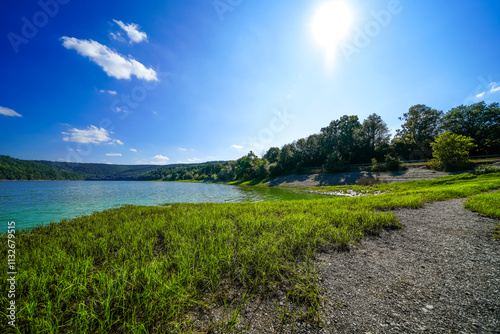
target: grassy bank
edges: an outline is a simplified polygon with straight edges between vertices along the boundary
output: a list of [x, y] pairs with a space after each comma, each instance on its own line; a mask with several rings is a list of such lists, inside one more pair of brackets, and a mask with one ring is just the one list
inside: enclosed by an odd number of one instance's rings
[[[471, 197], [464, 203], [464, 207], [470, 210], [495, 218], [500, 219], [500, 192], [496, 192], [476, 195]], [[496, 239], [500, 239], [500, 222], [495, 226], [493, 234]]]
[[[313, 262], [316, 253], [320, 250], [343, 249], [367, 235], [377, 234], [382, 228], [397, 228], [401, 226], [390, 211], [375, 211], [406, 207], [417, 208], [427, 201], [464, 197], [500, 187], [500, 173], [476, 176], [467, 174], [432, 180], [379, 185], [357, 189], [366, 192], [382, 189], [386, 194], [353, 198], [340, 197], [297, 201], [219, 204], [176, 204], [160, 207], [128, 206], [29, 230], [21, 230], [16, 233], [16, 282], [17, 328], [21, 333], [70, 332], [132, 332], [136, 333], [206, 331], [210, 328], [197, 328], [190, 320], [192, 315], [205, 311], [209, 305], [225, 305], [229, 303], [243, 305], [248, 297], [255, 295], [272, 297], [278, 290], [285, 293], [290, 300], [303, 306], [303, 317], [315, 322], [320, 320], [319, 293]], [[237, 324], [238, 308], [226, 318], [213, 325], [226, 332]], [[4, 233], [0, 238], [1, 258], [7, 259], [7, 241]], [[0, 328], [4, 333], [7, 322], [5, 307], [0, 310], [1, 317]], [[9, 303], [6, 293], [0, 295], [1, 306]], [[4, 292], [8, 289], [7, 280], [1, 280], [0, 287]], [[7, 272], [5, 260], [0, 269]]]

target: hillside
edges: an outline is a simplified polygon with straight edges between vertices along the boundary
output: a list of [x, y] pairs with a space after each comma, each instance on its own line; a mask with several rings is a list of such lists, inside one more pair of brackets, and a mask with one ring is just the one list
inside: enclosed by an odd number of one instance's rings
[[110, 164], [88, 163], [57, 162], [37, 160], [33, 162], [40, 164], [79, 174], [86, 180], [136, 180], [141, 175], [159, 168], [161, 166], [153, 165], [114, 165]]
[[0, 180], [80, 180], [83, 178], [76, 173], [29, 161], [12, 158], [11, 156], [0, 155]]

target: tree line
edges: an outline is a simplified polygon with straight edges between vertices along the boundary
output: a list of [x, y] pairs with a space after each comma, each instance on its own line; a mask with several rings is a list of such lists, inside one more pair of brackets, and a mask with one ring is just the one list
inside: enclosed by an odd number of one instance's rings
[[82, 176], [78, 174], [29, 161], [21, 160], [10, 157], [11, 156], [0, 155], [0, 180], [81, 180]]
[[357, 115], [344, 115], [316, 133], [280, 147], [270, 147], [261, 158], [251, 152], [235, 161], [214, 164], [166, 167], [147, 173], [138, 179], [145, 180], [163, 180], [167, 181], [186, 180], [215, 181], [242, 181], [260, 179], [293, 173], [304, 173], [306, 168], [320, 167], [326, 172], [335, 172], [345, 170], [348, 165], [384, 161], [386, 166], [397, 166], [399, 160], [420, 160], [432, 158], [432, 145], [440, 134], [448, 133], [453, 134], [452, 139], [461, 136], [470, 138], [474, 145], [469, 145], [471, 155], [481, 155], [500, 154], [500, 107], [498, 103], [487, 104], [483, 101], [475, 104], [458, 106], [445, 113], [422, 104], [414, 105], [399, 119], [403, 122], [400, 129], [396, 129], [396, 134], [392, 137], [388, 126], [380, 116], [374, 113], [361, 122]]
[[150, 165], [117, 165], [113, 164], [91, 163], [61, 162], [46, 161], [40, 160], [36, 160], [32, 162], [78, 174], [82, 179], [89, 180], [136, 180], [141, 175], [154, 170], [160, 166]]

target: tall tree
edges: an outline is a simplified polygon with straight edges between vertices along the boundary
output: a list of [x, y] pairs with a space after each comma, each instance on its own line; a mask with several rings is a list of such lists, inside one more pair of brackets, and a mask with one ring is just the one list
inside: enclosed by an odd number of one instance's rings
[[263, 158], [269, 162], [270, 163], [274, 163], [278, 162], [280, 154], [280, 149], [277, 147], [272, 147], [264, 154]]
[[382, 158], [384, 153], [383, 149], [389, 147], [390, 137], [390, 132], [387, 125], [380, 116], [374, 113], [368, 116], [366, 120], [364, 120], [358, 136], [359, 147], [364, 158], [368, 161], [373, 157], [379, 158], [376, 153], [379, 151]]
[[398, 129], [396, 135], [396, 140], [404, 143], [410, 151], [409, 157], [415, 159], [431, 157], [432, 151], [429, 144], [434, 141], [435, 137], [440, 133], [440, 120], [442, 116], [442, 112], [424, 105], [420, 104], [411, 107], [408, 112], [403, 114], [399, 119], [405, 122], [401, 125], [401, 129]]
[[282, 147], [282, 148], [280, 152], [280, 158], [279, 156], [278, 166], [281, 170], [286, 171], [290, 171], [296, 168], [297, 163], [299, 162], [297, 158], [298, 158], [297, 150], [294, 144], [287, 144]]
[[350, 160], [353, 152], [355, 151], [355, 147], [356, 141], [355, 136], [361, 125], [357, 116], [352, 116], [344, 115], [338, 120], [332, 121], [329, 126], [321, 129], [321, 133], [324, 135], [324, 149], [327, 156], [334, 151], [338, 151], [342, 160]]
[[483, 101], [478, 103], [470, 105], [461, 105], [452, 109], [445, 114], [442, 120], [442, 125], [443, 129], [453, 133], [473, 138], [477, 148], [472, 151], [472, 154], [496, 154], [500, 153], [500, 108], [498, 103], [492, 103], [488, 105]]

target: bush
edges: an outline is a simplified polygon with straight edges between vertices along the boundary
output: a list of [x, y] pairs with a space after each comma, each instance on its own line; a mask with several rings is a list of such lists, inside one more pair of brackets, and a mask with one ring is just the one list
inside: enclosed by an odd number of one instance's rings
[[323, 166], [323, 170], [329, 173], [341, 172], [347, 170], [347, 161], [341, 159], [339, 152], [335, 151], [329, 155], [326, 161]]
[[376, 159], [374, 157], [372, 160], [372, 165], [371, 170], [376, 172], [389, 171], [396, 171], [402, 169], [402, 165], [401, 167], [402, 162], [401, 160], [389, 154], [388, 153], [385, 157], [385, 162], [383, 163], [378, 163]]
[[472, 138], [461, 135], [453, 134], [449, 132], [445, 132], [437, 137], [435, 141], [431, 144], [434, 159], [429, 162], [429, 166], [433, 169], [449, 171], [464, 170], [471, 168], [471, 165], [469, 157], [469, 151], [478, 146], [473, 143]]
[[402, 162], [401, 160], [389, 154], [388, 153], [385, 157], [385, 169], [388, 171], [397, 171], [403, 168], [401, 167]]
[[497, 167], [489, 165], [484, 165], [474, 168], [474, 174], [479, 175], [483, 174], [496, 173], [500, 172], [500, 167]]
[[383, 164], [376, 162], [378, 161], [374, 158], [372, 158], [372, 162], [371, 171], [378, 172], [384, 171], [385, 169], [383, 165]]
[[377, 177], [367, 176], [363, 176], [356, 180], [356, 185], [364, 186], [368, 186], [381, 183], [380, 179]]

